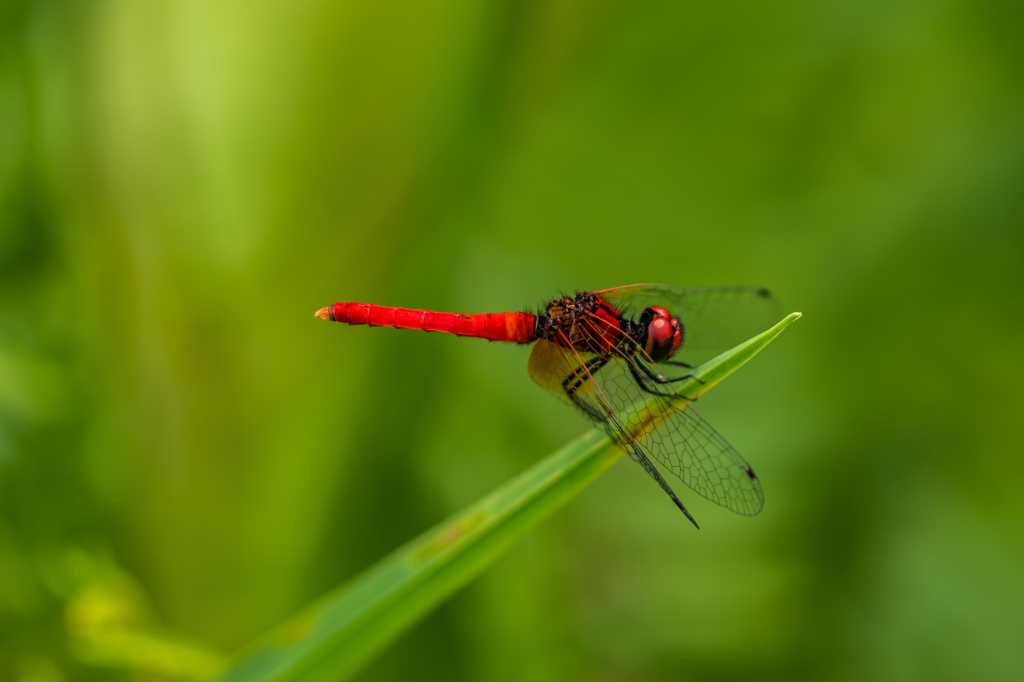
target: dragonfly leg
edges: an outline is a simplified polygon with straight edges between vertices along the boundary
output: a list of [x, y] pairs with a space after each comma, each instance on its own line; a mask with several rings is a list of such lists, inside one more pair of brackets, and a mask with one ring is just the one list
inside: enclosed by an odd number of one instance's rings
[[640, 389], [650, 394], [665, 397], [684, 400], [688, 402], [697, 401], [696, 397], [690, 397], [679, 395], [675, 393], [667, 393], [659, 391], [647, 384], [647, 380], [638, 373], [636, 367], [630, 362], [630, 371], [636, 383]]
[[605, 416], [578, 397], [577, 392], [583, 384], [587, 380], [607, 363], [609, 359], [602, 357], [597, 357], [584, 364], [580, 371], [566, 378], [562, 383], [562, 387], [572, 402], [597, 422], [604, 422]]
[[700, 528], [696, 521], [681, 502], [672, 489], [667, 483], [653, 464], [638, 446], [634, 444], [631, 447], [633, 452], [634, 458], [659, 484], [662, 488], [670, 497], [676, 505], [693, 524], [698, 529]]
[[656, 374], [645, 365], [643, 364], [637, 364], [652, 382], [659, 384], [664, 384], [673, 383], [687, 379], [692, 379], [703, 385], [705, 382], [698, 378], [692, 374], [688, 374], [677, 378], [669, 378]]
[[695, 369], [697, 366], [689, 363], [678, 361], [663, 360], [658, 364], [666, 364], [684, 367], [690, 369]]

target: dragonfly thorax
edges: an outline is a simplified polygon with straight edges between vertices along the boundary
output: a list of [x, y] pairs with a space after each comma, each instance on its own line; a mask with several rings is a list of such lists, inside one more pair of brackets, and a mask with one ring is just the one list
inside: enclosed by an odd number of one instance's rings
[[614, 308], [591, 292], [580, 292], [575, 296], [556, 299], [547, 304], [543, 313], [537, 316], [536, 338], [544, 339], [579, 352], [588, 352], [603, 355], [618, 347], [625, 336], [632, 336], [634, 325]]
[[564, 297], [548, 302], [543, 314], [537, 316], [535, 336], [578, 351], [605, 355], [613, 351], [631, 356], [640, 349], [654, 362], [665, 360], [677, 351], [685, 339], [685, 328], [677, 318], [672, 317], [668, 310], [659, 306], [645, 308], [637, 323], [631, 320], [593, 293], [581, 292], [572, 298]]

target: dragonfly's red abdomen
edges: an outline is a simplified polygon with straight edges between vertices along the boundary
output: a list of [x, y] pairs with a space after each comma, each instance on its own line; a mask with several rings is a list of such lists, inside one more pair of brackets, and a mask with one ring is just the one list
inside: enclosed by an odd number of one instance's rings
[[531, 314], [519, 312], [475, 314], [444, 313], [425, 310], [398, 308], [351, 302], [339, 302], [318, 312], [319, 316], [353, 325], [383, 326], [441, 332], [486, 339], [492, 341], [527, 343], [535, 339], [536, 318]]

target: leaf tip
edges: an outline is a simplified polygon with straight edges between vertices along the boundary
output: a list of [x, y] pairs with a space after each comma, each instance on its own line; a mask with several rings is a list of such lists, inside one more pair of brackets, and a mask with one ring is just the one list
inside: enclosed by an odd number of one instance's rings
[[776, 326], [780, 331], [786, 327], [793, 322], [802, 317], [802, 312], [792, 312], [782, 319]]

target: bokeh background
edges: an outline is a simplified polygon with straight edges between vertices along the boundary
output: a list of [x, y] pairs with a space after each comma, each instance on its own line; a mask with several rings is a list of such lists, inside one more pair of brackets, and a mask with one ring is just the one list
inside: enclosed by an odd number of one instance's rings
[[759, 518], [743, 518], [681, 491], [704, 529], [696, 532], [638, 467], [624, 460], [364, 671], [361, 680], [1007, 680], [1024, 676], [1024, 315], [1024, 6], [1012, 0], [723, 2], [321, 2], [3, 0], [0, 4], [0, 680], [193, 680], [273, 625], [586, 430], [585, 420], [532, 384], [525, 370], [528, 349], [440, 335], [324, 324], [311, 313], [336, 299], [465, 312], [520, 310], [561, 291], [646, 282], [767, 285], [803, 317], [751, 363], [701, 401], [701, 412], [749, 459], [764, 482], [768, 503]]

